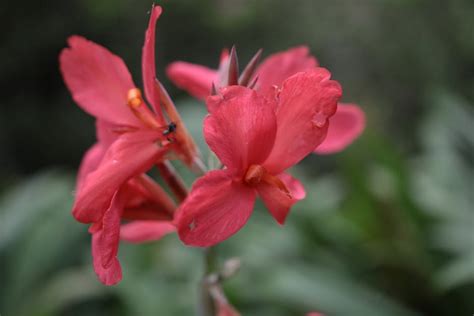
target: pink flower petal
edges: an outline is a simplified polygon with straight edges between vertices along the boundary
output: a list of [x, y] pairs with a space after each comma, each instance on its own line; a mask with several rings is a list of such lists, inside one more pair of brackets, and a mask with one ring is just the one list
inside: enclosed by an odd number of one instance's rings
[[114, 285], [121, 281], [122, 277], [122, 272], [120, 263], [117, 258], [113, 258], [111, 264], [106, 268], [103, 267], [101, 258], [100, 243], [101, 238], [102, 234], [102, 230], [98, 230], [97, 232], [93, 233], [92, 238], [92, 248], [93, 264], [94, 270], [100, 281], [104, 284], [109, 286]]
[[86, 223], [96, 222], [100, 220], [103, 214], [110, 204], [113, 195], [122, 184], [133, 176], [143, 173], [147, 170], [166, 152], [167, 148], [161, 148], [154, 142], [162, 135], [154, 131], [139, 131], [132, 133], [127, 133], [120, 136], [109, 148], [97, 169], [89, 174], [84, 181], [80, 191], [77, 194], [73, 209], [73, 214], [78, 221]]
[[222, 301], [218, 301], [216, 302], [217, 308], [217, 316], [241, 316], [241, 314], [231, 305], [227, 302]]
[[151, 241], [155, 241], [160, 239], [164, 236], [177, 230], [176, 228], [172, 223], [168, 221], [134, 221], [127, 224], [122, 225], [120, 231], [120, 237], [121, 239], [131, 243], [139, 243]]
[[337, 102], [342, 93], [341, 88], [338, 82], [330, 80], [330, 72], [323, 68], [315, 68], [306, 72], [299, 73], [284, 81], [279, 97], [279, 102], [276, 115], [278, 128], [273, 149], [264, 165], [271, 174], [278, 174], [297, 163], [314, 150], [324, 139], [328, 128], [327, 119], [335, 113], [337, 106]]
[[327, 135], [325, 140], [313, 151], [318, 154], [327, 154], [336, 153], [343, 150], [361, 135], [365, 127], [365, 115], [361, 108], [354, 104], [342, 104], [340, 103], [334, 116], [329, 119], [329, 126]]
[[138, 128], [133, 127], [121, 127], [103, 120], [98, 119], [96, 122], [96, 134], [97, 140], [107, 148], [123, 133], [115, 132], [116, 131], [120, 131], [123, 129], [138, 130]]
[[252, 164], [259, 164], [263, 162], [270, 152], [272, 147], [276, 132], [276, 122], [273, 107], [267, 104], [264, 99], [258, 96], [256, 92], [250, 89], [238, 86], [233, 86], [221, 90], [223, 100], [216, 111], [206, 118], [204, 124], [204, 133], [206, 141], [211, 149], [230, 170], [243, 173]]
[[265, 205], [275, 219], [279, 224], [283, 225], [291, 207], [298, 201], [305, 197], [305, 193], [304, 188], [300, 182], [288, 174], [284, 173], [277, 177], [285, 184], [288, 192], [283, 191], [282, 189], [276, 186], [263, 182], [257, 186], [257, 190]]
[[293, 198], [294, 199], [298, 201], [304, 199], [306, 196], [306, 192], [304, 187], [302, 183], [288, 173], [283, 173], [279, 175], [278, 176], [278, 177], [285, 185], [290, 192]]
[[304, 46], [299, 46], [271, 55], [263, 61], [256, 71], [258, 78], [257, 86], [260, 92], [267, 93], [272, 87], [274, 85], [281, 87], [283, 81], [298, 72], [309, 70], [318, 66], [318, 63], [315, 58], [310, 55], [308, 47]]
[[158, 117], [162, 118], [162, 112], [160, 106], [160, 100], [159, 91], [155, 87], [156, 74], [155, 53], [156, 23], [162, 12], [162, 8], [159, 6], [152, 6], [149, 23], [145, 36], [145, 39], [142, 54], [142, 71], [144, 90], [147, 99], [153, 108]]
[[166, 220], [168, 221], [172, 219], [172, 215], [166, 211], [165, 207], [152, 195], [150, 191], [143, 186], [141, 182], [136, 179], [138, 178], [132, 178], [125, 183], [121, 188], [121, 190], [126, 196], [126, 200], [125, 209], [122, 215], [122, 219], [135, 220]]
[[111, 266], [116, 259], [118, 251], [119, 242], [121, 214], [122, 214], [125, 203], [124, 194], [119, 190], [114, 194], [109, 207], [102, 217], [102, 230], [101, 237], [99, 241], [99, 248], [101, 255], [101, 260], [103, 268], [107, 268]]
[[233, 180], [225, 170], [210, 171], [204, 176], [197, 180], [193, 186], [191, 193], [178, 210], [176, 222], [180, 239], [187, 245], [205, 247], [211, 246], [220, 242], [230, 237], [243, 227], [251, 215], [256, 196], [255, 191], [239, 182]]
[[82, 37], [78, 36], [73, 36], [68, 39], [70, 48], [63, 49], [60, 55], [60, 67], [64, 80], [72, 95], [76, 103], [86, 112], [96, 117], [118, 125], [141, 126], [142, 124], [133, 114], [127, 105], [127, 94], [129, 90], [135, 87], [129, 71], [121, 58], [113, 54], [105, 48]]
[[85, 153], [81, 162], [78, 173], [76, 184], [76, 191], [80, 191], [85, 179], [89, 173], [95, 170], [100, 163], [104, 155], [106, 150], [104, 146], [100, 143], [96, 143]]
[[168, 221], [172, 219], [171, 215], [162, 211], [163, 210], [156, 207], [156, 205], [144, 205], [137, 207], [127, 207], [122, 215], [122, 219], [131, 220], [164, 220]]
[[212, 83], [217, 80], [217, 71], [211, 69], [200, 65], [179, 61], [170, 64], [167, 68], [167, 74], [170, 79], [175, 85], [184, 90], [196, 98], [204, 100], [210, 94]]

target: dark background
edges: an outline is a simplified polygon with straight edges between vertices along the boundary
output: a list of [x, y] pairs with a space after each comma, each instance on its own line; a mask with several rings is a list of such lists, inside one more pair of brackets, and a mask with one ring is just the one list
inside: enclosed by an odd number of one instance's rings
[[[471, 315], [474, 311], [474, 242], [473, 177], [474, 5], [473, 1], [403, 0], [269, 1], [232, 0], [174, 1], [156, 1], [165, 8], [157, 30], [157, 71], [180, 108], [191, 129], [199, 136], [204, 106], [177, 89], [165, 78], [165, 65], [179, 59], [216, 67], [221, 48], [236, 44], [242, 62], [249, 59], [257, 49], [264, 48], [264, 56], [296, 45], [307, 44], [322, 66], [328, 68], [344, 88], [344, 101], [360, 104], [367, 115], [368, 127], [361, 138], [340, 155], [308, 157], [294, 172], [305, 182], [309, 195], [305, 201], [296, 206], [283, 230], [273, 223], [261, 206], [245, 230], [221, 245], [221, 258], [241, 256], [244, 268], [226, 287], [229, 297], [244, 315], [302, 315], [309, 310], [320, 310], [331, 315]], [[58, 70], [58, 55], [71, 34], [80, 34], [104, 46], [125, 60], [137, 84], [141, 85], [140, 59], [151, 1], [102, 0], [42, 1], [3, 1], [0, 12], [1, 40], [0, 59], [1, 112], [0, 119], [0, 314], [4, 315], [189, 315], [193, 309], [196, 282], [200, 274], [200, 251], [182, 247], [175, 236], [146, 246], [122, 246], [119, 254], [124, 266], [124, 281], [114, 288], [103, 288], [92, 275], [87, 230], [69, 215], [75, 171], [85, 150], [95, 141], [93, 119], [76, 107], [63, 83]]]

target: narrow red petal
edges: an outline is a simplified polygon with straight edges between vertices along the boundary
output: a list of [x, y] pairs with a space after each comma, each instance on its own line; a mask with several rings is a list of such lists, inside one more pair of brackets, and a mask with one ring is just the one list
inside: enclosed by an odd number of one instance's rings
[[99, 119], [97, 119], [95, 124], [96, 126], [96, 137], [99, 143], [100, 142], [106, 148], [108, 148], [120, 135], [121, 134], [117, 132], [113, 132], [116, 130], [120, 130], [124, 128], [131, 128], [129, 127], [121, 127], [115, 124]]
[[302, 183], [288, 173], [283, 173], [279, 175], [278, 174], [278, 178], [285, 184], [286, 188], [290, 191], [292, 198], [298, 201], [304, 199], [306, 196], [306, 192], [304, 187]]
[[189, 196], [178, 210], [177, 214], [176, 223], [180, 239], [187, 245], [205, 247], [211, 246], [220, 242], [230, 237], [243, 227], [251, 215], [256, 196], [255, 191], [239, 182], [234, 181], [225, 170], [219, 170], [210, 172], [196, 181]]
[[120, 263], [117, 258], [114, 258], [109, 266], [106, 268], [103, 267], [101, 258], [100, 243], [102, 232], [102, 230], [99, 230], [92, 234], [92, 248], [93, 264], [94, 270], [97, 276], [102, 283], [109, 286], [114, 285], [121, 281], [122, 277], [122, 272]]
[[296, 73], [309, 70], [318, 66], [318, 62], [313, 56], [309, 55], [309, 49], [305, 46], [299, 46], [271, 55], [263, 61], [256, 72], [259, 78], [257, 86], [258, 85], [260, 92], [267, 93], [274, 85], [281, 87], [283, 81]]
[[209, 68], [200, 65], [179, 61], [170, 64], [167, 68], [167, 74], [170, 79], [175, 85], [184, 90], [196, 98], [204, 100], [210, 94], [213, 81], [217, 86], [217, 72]]
[[122, 225], [120, 231], [120, 237], [121, 239], [131, 243], [139, 243], [159, 240], [164, 236], [177, 230], [176, 228], [172, 223], [168, 221], [146, 221], [134, 221], [130, 223]]
[[122, 214], [125, 203], [124, 195], [119, 190], [114, 194], [109, 207], [102, 217], [102, 231], [99, 243], [99, 249], [101, 253], [101, 261], [104, 268], [110, 267], [113, 263], [117, 256], [119, 243], [120, 227], [121, 214]]
[[159, 91], [155, 89], [156, 70], [155, 57], [155, 47], [156, 27], [156, 23], [162, 12], [162, 8], [159, 6], [152, 6], [149, 23], [145, 36], [145, 39], [142, 54], [142, 72], [144, 89], [145, 95], [148, 101], [152, 106], [160, 121], [160, 123], [164, 123], [162, 112], [160, 106], [160, 100]]
[[86, 177], [90, 173], [96, 169], [100, 163], [105, 153], [106, 149], [101, 143], [96, 143], [85, 153], [81, 162], [78, 173], [76, 184], [76, 191], [80, 191]]
[[221, 89], [222, 100], [215, 111], [205, 119], [204, 126], [204, 133], [206, 141], [213, 152], [215, 152], [223, 164], [233, 171], [243, 173], [252, 164], [260, 164], [266, 159], [272, 148], [277, 129], [273, 107], [266, 103], [262, 97], [258, 96], [256, 92], [248, 88], [237, 86]]
[[324, 141], [313, 151], [318, 154], [327, 154], [336, 153], [343, 150], [361, 135], [365, 127], [365, 115], [361, 108], [354, 104], [342, 104], [340, 103], [334, 116], [329, 119], [329, 126], [327, 135]]
[[113, 54], [105, 48], [82, 37], [78, 36], [73, 36], [68, 39], [69, 47], [62, 50], [60, 57], [60, 68], [65, 82], [71, 93], [73, 98], [83, 110], [96, 117], [115, 124], [133, 126], [142, 126], [142, 124], [132, 113], [127, 105], [127, 94], [129, 90], [135, 87], [130, 74], [125, 64], [121, 58]]
[[300, 182], [289, 175], [285, 173], [277, 177], [286, 185], [287, 191], [273, 185], [263, 182], [258, 185], [257, 188], [258, 193], [271, 214], [279, 224], [283, 225], [290, 210], [293, 204], [305, 197], [305, 192], [303, 187]]
[[271, 174], [278, 174], [297, 163], [314, 150], [325, 138], [328, 126], [327, 119], [335, 113], [338, 101], [342, 93], [340, 85], [335, 81], [329, 80], [330, 74], [325, 68], [315, 68], [306, 72], [299, 73], [285, 80], [279, 95], [279, 101], [276, 115], [278, 128], [274, 146], [264, 166]]
[[140, 132], [128, 133], [122, 135], [110, 146], [100, 164], [95, 171], [91, 172], [85, 179], [80, 191], [77, 194], [73, 209], [73, 214], [77, 220], [85, 223], [96, 222], [100, 220], [110, 204], [113, 195], [118, 189], [123, 184], [132, 177], [140, 174], [151, 168], [154, 163], [166, 152], [166, 148], [160, 148], [155, 142], [161, 135], [153, 131], [138, 131]]

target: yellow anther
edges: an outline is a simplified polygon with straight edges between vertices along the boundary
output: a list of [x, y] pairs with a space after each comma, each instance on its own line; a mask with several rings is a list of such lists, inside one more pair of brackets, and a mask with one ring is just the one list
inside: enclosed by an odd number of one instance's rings
[[142, 94], [141, 93], [140, 89], [136, 88], [135, 88], [128, 90], [127, 98], [127, 102], [128, 106], [134, 109], [138, 108], [143, 102]]

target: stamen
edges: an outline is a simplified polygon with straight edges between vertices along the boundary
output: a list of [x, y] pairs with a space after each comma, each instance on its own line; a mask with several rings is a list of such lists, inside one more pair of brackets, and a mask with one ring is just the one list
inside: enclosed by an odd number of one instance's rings
[[137, 88], [133, 88], [128, 91], [127, 98], [127, 104], [130, 108], [136, 117], [141, 120], [144, 124], [153, 129], [156, 129], [161, 127], [153, 114], [146, 105], [142, 97], [141, 91]]
[[140, 89], [136, 88], [135, 88], [128, 90], [127, 101], [128, 99], [127, 104], [132, 108], [137, 109], [143, 102], [143, 100]]
[[244, 177], [244, 182], [252, 186], [254, 186], [260, 183], [266, 171], [261, 165], [251, 165], [248, 169]]

